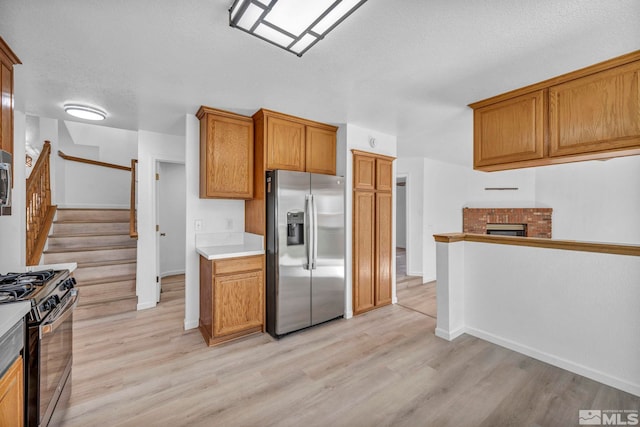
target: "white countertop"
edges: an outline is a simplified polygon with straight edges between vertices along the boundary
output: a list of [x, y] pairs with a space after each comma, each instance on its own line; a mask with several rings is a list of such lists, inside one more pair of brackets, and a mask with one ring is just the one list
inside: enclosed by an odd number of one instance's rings
[[29, 312], [31, 305], [30, 301], [22, 301], [18, 302], [0, 304], [0, 338], [6, 333]]
[[237, 232], [235, 233], [218, 233], [196, 234], [196, 251], [208, 260], [220, 259], [264, 254], [264, 237], [257, 234]]

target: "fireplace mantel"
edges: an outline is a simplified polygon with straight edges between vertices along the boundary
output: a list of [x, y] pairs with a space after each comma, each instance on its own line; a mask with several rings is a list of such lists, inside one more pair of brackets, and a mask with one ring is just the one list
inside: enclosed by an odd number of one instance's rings
[[552, 208], [542, 208], [538, 207], [532, 208], [469, 208], [465, 207], [463, 210], [463, 233], [487, 234], [487, 224], [522, 224], [526, 225], [527, 237], [548, 238], [552, 238]]

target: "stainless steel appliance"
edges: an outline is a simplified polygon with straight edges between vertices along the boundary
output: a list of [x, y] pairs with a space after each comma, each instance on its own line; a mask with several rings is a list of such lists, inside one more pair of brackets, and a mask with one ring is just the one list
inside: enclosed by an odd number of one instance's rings
[[26, 300], [31, 301], [31, 309], [27, 320], [26, 347], [24, 352], [26, 371], [25, 379], [26, 401], [26, 425], [32, 427], [49, 425], [55, 410], [58, 416], [62, 415], [71, 389], [72, 344], [73, 311], [78, 301], [78, 292], [75, 287], [76, 281], [70, 275], [68, 270], [44, 270], [35, 272], [0, 274], [0, 304]]
[[344, 259], [345, 254], [344, 201], [344, 181], [343, 177], [288, 171], [269, 171], [267, 175], [266, 247], [267, 251], [266, 282], [266, 330], [275, 337], [343, 316], [345, 301]]
[[12, 182], [12, 172], [11, 168], [12, 164], [12, 157], [10, 153], [0, 150], [0, 215], [6, 214], [10, 214]]

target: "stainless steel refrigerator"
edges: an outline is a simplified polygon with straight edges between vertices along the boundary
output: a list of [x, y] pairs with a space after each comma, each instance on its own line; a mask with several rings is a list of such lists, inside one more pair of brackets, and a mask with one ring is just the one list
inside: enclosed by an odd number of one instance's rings
[[336, 176], [287, 171], [269, 171], [266, 178], [266, 246], [267, 250], [266, 287], [266, 329], [272, 336], [276, 337], [330, 320], [344, 316], [345, 294], [344, 260], [345, 256], [344, 199], [344, 178]]

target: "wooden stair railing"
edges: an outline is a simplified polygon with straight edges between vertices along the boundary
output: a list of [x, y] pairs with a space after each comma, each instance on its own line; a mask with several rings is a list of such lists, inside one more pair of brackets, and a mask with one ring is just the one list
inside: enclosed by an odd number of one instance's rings
[[58, 149], [58, 155], [62, 158], [66, 160], [78, 162], [93, 165], [117, 169], [131, 172], [131, 184], [130, 207], [130, 230], [129, 234], [131, 238], [138, 239], [137, 226], [136, 197], [136, 165], [138, 161], [135, 159], [131, 159], [131, 167], [124, 166], [115, 164], [77, 157], [68, 155]]
[[132, 171], [130, 167], [104, 162], [88, 159], [67, 155], [58, 149], [58, 155], [62, 158], [66, 160], [78, 162], [82, 163], [111, 168], [128, 171]]
[[129, 234], [131, 238], [138, 239], [137, 226], [137, 220], [136, 197], [136, 184], [137, 180], [136, 173], [138, 160], [134, 159], [131, 159], [131, 183], [130, 206], [130, 230]]
[[26, 183], [26, 265], [35, 265], [39, 264], [51, 224], [55, 215], [56, 207], [51, 204], [50, 171], [50, 162], [51, 146], [49, 141], [45, 141], [42, 151]]

